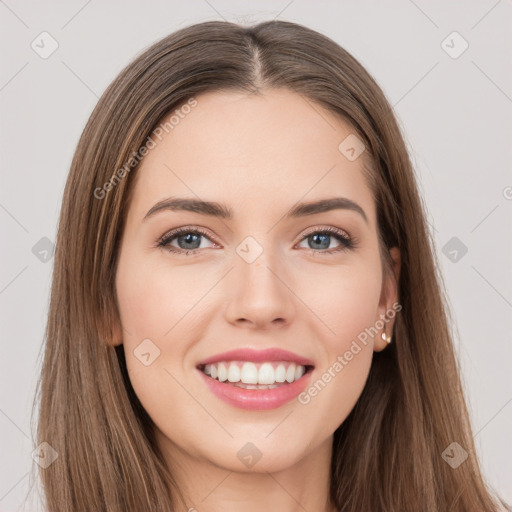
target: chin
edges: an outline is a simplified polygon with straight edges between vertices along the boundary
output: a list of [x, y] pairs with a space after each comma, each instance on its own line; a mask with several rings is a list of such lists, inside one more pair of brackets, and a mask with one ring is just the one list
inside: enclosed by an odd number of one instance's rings
[[[304, 456], [304, 452], [295, 446], [306, 446], [307, 442], [302, 443], [298, 442], [291, 444], [276, 436], [275, 440], [263, 439], [248, 436], [243, 439], [238, 437], [229, 441], [228, 445], [224, 446], [223, 453], [215, 453], [209, 454], [208, 458], [216, 465], [224, 468], [230, 471], [241, 473], [273, 473], [283, 471], [297, 464]], [[222, 445], [216, 443], [216, 447]]]

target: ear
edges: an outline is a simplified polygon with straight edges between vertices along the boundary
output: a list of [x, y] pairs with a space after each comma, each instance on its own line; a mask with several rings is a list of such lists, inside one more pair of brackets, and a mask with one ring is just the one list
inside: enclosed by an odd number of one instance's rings
[[380, 302], [379, 301], [378, 315], [375, 320], [375, 324], [380, 327], [382, 324], [382, 329], [375, 335], [374, 342], [374, 350], [379, 352], [386, 348], [388, 344], [382, 337], [382, 333], [385, 333], [388, 339], [392, 334], [396, 315], [399, 310], [396, 306], [398, 305], [398, 284], [400, 275], [401, 263], [400, 252], [398, 247], [394, 247], [389, 250], [392, 261], [392, 271], [383, 276], [383, 281]]

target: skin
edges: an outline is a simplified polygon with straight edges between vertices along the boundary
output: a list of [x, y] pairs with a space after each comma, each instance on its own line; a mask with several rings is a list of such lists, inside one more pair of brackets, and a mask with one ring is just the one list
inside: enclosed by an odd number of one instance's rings
[[[220, 400], [208, 390], [195, 368], [200, 361], [215, 354], [240, 347], [258, 349], [279, 347], [314, 360], [313, 383], [346, 352], [364, 329], [371, 326], [397, 301], [398, 249], [391, 249], [395, 273], [383, 278], [378, 246], [375, 204], [362, 172], [366, 154], [350, 162], [337, 147], [354, 130], [330, 113], [289, 90], [264, 90], [260, 96], [231, 92], [206, 93], [197, 97], [198, 105], [147, 154], [140, 167], [123, 234], [115, 283], [121, 321], [114, 344], [123, 343], [131, 382], [138, 397], [155, 424], [158, 444], [173, 471], [190, 507], [200, 511], [279, 510], [286, 512], [302, 510], [335, 511], [328, 497], [332, 434], [349, 414], [363, 390], [370, 369], [373, 353], [388, 346], [379, 336], [368, 338], [368, 343], [306, 406], [294, 400], [276, 409], [256, 411], [241, 410]], [[172, 196], [223, 202], [234, 211], [233, 221], [185, 211], [163, 211], [143, 221], [145, 215], [157, 202]], [[295, 219], [284, 219], [285, 213], [299, 201], [310, 201], [341, 196], [361, 205], [369, 222], [355, 211], [339, 209]], [[155, 246], [161, 236], [181, 226], [202, 228], [209, 233], [194, 246], [197, 255], [185, 256]], [[309, 232], [331, 226], [358, 240], [357, 248], [328, 253], [342, 245], [335, 237], [327, 238], [325, 244], [312, 241]], [[248, 264], [235, 250], [247, 236], [252, 236], [264, 250], [254, 262]], [[161, 354], [147, 367], [133, 353], [143, 339], [151, 339]], [[250, 441], [263, 455], [251, 469], [243, 465], [236, 453]], [[186, 247], [183, 234], [170, 243], [175, 248]], [[394, 322], [389, 320], [384, 331], [390, 336]]]

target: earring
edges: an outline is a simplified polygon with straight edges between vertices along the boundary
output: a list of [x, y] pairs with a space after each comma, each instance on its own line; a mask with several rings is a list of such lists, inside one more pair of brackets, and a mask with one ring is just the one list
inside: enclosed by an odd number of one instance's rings
[[390, 344], [392, 339], [392, 336], [387, 337], [386, 333], [384, 332], [382, 332], [381, 336], [383, 340], [387, 342], [387, 344]]

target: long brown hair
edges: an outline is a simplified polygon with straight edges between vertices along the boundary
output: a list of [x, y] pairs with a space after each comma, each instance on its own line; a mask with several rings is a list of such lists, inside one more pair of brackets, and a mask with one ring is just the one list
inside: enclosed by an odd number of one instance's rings
[[[180, 494], [170, 469], [157, 449], [150, 419], [130, 386], [122, 348], [108, 343], [119, 317], [114, 286], [119, 247], [138, 162], [136, 155], [165, 116], [206, 91], [233, 90], [257, 94], [261, 88], [285, 88], [330, 111], [349, 124], [365, 144], [372, 166], [368, 178], [376, 205], [383, 266], [390, 269], [389, 248], [397, 246], [402, 254], [398, 297], [402, 308], [396, 319], [392, 344], [375, 355], [366, 385], [351, 414], [334, 433], [330, 490], [332, 502], [343, 512], [380, 511], [496, 512], [499, 504], [481, 475], [453, 347], [448, 310], [424, 210], [404, 140], [390, 105], [376, 82], [355, 58], [329, 38], [300, 25], [283, 21], [271, 21], [248, 27], [215, 20], [186, 27], [157, 42], [128, 65], [105, 91], [90, 117], [77, 146], [65, 188], [57, 236], [53, 278], [41, 377], [36, 398], [40, 404], [36, 444], [47, 442], [60, 456], [40, 472], [47, 511], [139, 512], [176, 510]], [[469, 454], [467, 460], [453, 469], [441, 454], [455, 441]]]

